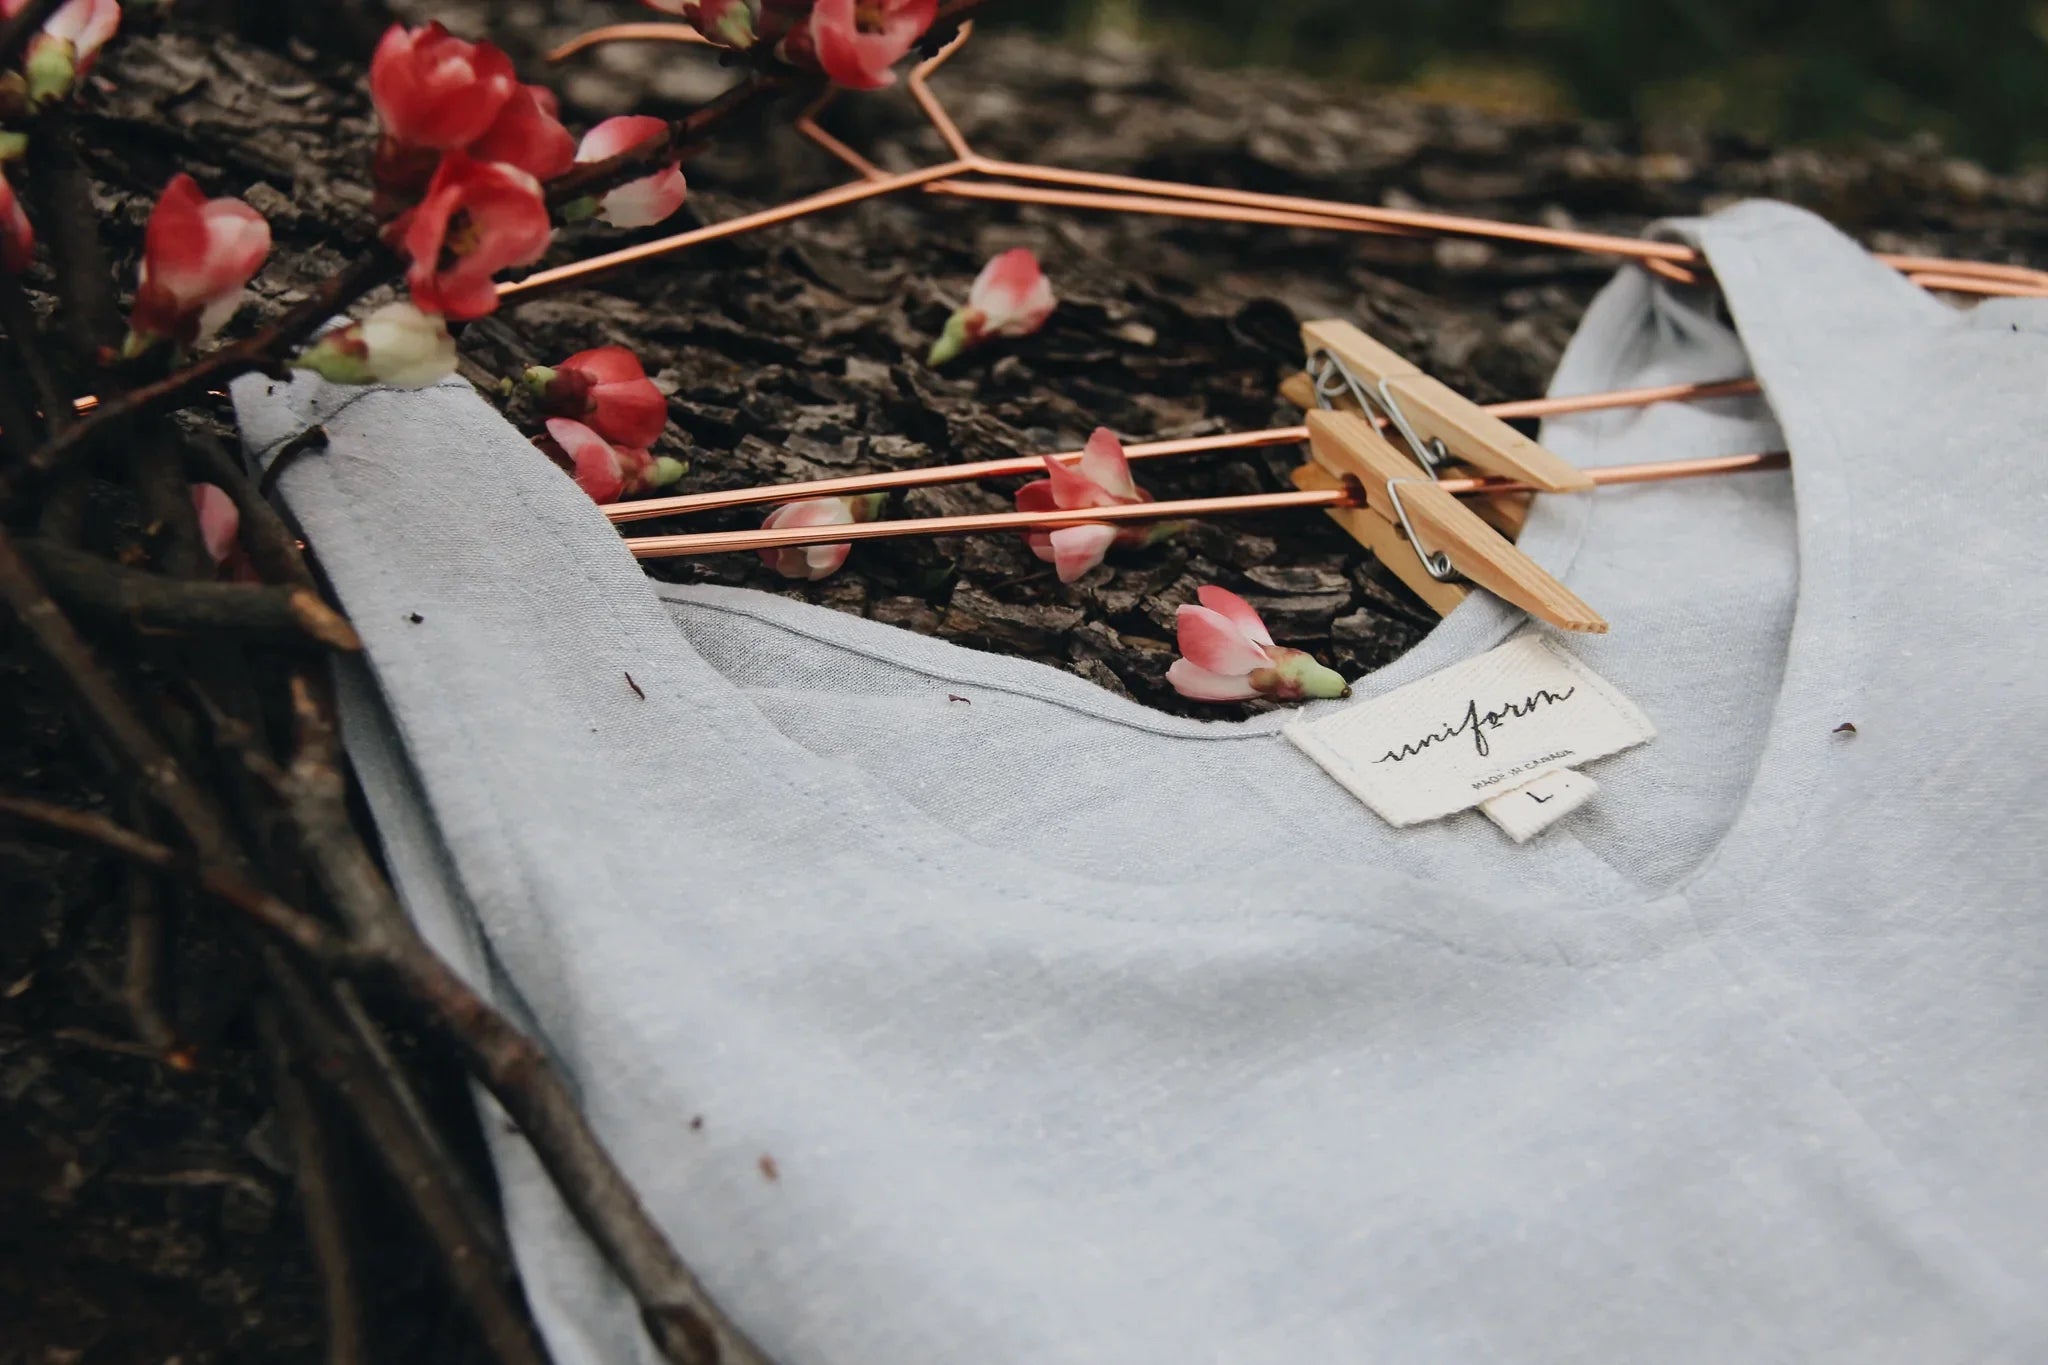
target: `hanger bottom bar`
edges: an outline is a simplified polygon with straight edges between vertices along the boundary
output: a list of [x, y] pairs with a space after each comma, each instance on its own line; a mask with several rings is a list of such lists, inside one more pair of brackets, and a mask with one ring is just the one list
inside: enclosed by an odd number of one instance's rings
[[[1336, 509], [1363, 506], [1363, 498], [1349, 487], [1146, 503], [1073, 511], [1016, 512], [883, 521], [824, 527], [741, 530], [627, 538], [626, 545], [635, 557], [643, 560], [857, 542], [911, 536], [937, 536], [1004, 531], [1055, 530], [1073, 526], [1148, 522], [1305, 509]], [[1790, 459], [1783, 451], [1622, 466], [1586, 471], [1598, 486], [1662, 481], [1788, 468]], [[1459, 496], [1533, 491], [1530, 485], [1516, 480], [1476, 477], [1441, 480], [1442, 490]]]

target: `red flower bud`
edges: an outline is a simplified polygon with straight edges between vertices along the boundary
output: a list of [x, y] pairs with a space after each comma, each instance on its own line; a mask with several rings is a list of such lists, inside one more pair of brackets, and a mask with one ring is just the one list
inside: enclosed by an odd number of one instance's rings
[[581, 421], [612, 442], [631, 447], [650, 447], [666, 429], [668, 410], [666, 397], [645, 374], [641, 363], [629, 349], [615, 345], [579, 352], [553, 368], [533, 367], [525, 375], [547, 414]]
[[891, 84], [895, 78], [891, 68], [934, 23], [938, 0], [817, 0], [809, 25], [809, 35], [817, 63], [836, 84], [853, 89], [877, 89]]
[[411, 29], [394, 24], [383, 36], [373, 56], [370, 77], [372, 98], [388, 139], [403, 145], [447, 150], [465, 147], [484, 135], [519, 88], [510, 58], [492, 43], [458, 40], [437, 22]]
[[645, 448], [614, 444], [581, 423], [565, 418], [551, 418], [546, 422], [547, 434], [534, 438], [534, 445], [568, 473], [596, 503], [614, 503], [629, 493], [641, 492], [674, 481], [685, 469], [678, 461], [654, 458]]
[[125, 353], [135, 355], [164, 337], [188, 346], [207, 339], [232, 317], [247, 283], [263, 265], [272, 244], [268, 225], [259, 213], [241, 200], [231, 198], [207, 199], [190, 175], [175, 175], [155, 205], [146, 229], [144, 254]]
[[412, 261], [407, 280], [417, 306], [459, 320], [485, 316], [497, 308], [497, 290], [492, 278], [502, 270], [538, 260], [546, 249], [553, 229], [539, 183], [531, 175], [508, 164], [478, 162], [459, 150], [446, 153], [421, 203], [386, 229], [389, 237]]

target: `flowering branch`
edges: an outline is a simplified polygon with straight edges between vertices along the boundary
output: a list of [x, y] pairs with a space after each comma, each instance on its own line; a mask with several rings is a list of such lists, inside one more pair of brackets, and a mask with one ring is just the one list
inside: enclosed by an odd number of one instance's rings
[[[394, 282], [404, 270], [404, 261], [387, 247], [377, 245], [343, 271], [322, 282], [281, 317], [249, 337], [216, 348], [170, 374], [104, 402], [82, 420], [47, 441], [13, 469], [0, 473], [0, 509], [8, 506], [38, 482], [54, 474], [105, 433], [134, 418], [185, 406], [201, 395], [251, 371], [274, 372], [288, 356], [330, 320], [378, 288]], [[549, 186], [549, 207], [559, 207], [634, 179], [636, 173], [669, 159], [708, 130], [783, 87], [786, 77], [765, 73], [751, 77], [690, 114], [671, 123], [667, 135], [566, 174]]]

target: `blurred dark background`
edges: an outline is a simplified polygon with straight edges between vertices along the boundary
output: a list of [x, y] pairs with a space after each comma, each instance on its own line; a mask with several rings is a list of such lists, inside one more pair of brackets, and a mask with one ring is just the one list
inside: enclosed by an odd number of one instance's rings
[[1123, 31], [1213, 62], [1271, 64], [1500, 108], [1704, 126], [1773, 140], [1841, 145], [1931, 132], [1953, 151], [2002, 167], [2048, 161], [2048, 0], [1015, 0], [990, 6], [989, 18], [1084, 37]]

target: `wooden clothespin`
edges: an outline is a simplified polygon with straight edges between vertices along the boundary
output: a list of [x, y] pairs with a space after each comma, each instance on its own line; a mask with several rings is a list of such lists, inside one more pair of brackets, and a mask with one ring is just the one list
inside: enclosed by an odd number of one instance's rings
[[1463, 464], [1488, 474], [1511, 478], [1549, 492], [1588, 492], [1595, 486], [1592, 478], [1343, 320], [1322, 320], [1303, 324], [1302, 335], [1317, 393], [1351, 399], [1369, 415], [1382, 416], [1423, 467], [1439, 477], [1446, 465]]
[[[1350, 486], [1362, 493], [1365, 506], [1330, 510], [1329, 515], [1370, 550], [1439, 614], [1448, 614], [1467, 594], [1461, 578], [1562, 629], [1604, 634], [1607, 621], [1507, 539], [1520, 529], [1519, 509], [1498, 509], [1486, 518], [1438, 486], [1437, 479], [1455, 463], [1553, 492], [1591, 490], [1593, 479], [1465, 399], [1346, 322], [1328, 321], [1304, 325], [1313, 389], [1307, 423], [1313, 460], [1293, 475], [1297, 487], [1318, 491]], [[1373, 415], [1410, 448], [1406, 453], [1381, 434]], [[1296, 383], [1289, 397], [1302, 396]]]

